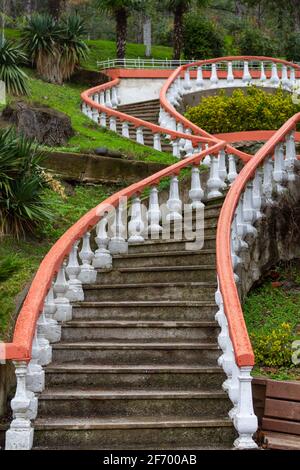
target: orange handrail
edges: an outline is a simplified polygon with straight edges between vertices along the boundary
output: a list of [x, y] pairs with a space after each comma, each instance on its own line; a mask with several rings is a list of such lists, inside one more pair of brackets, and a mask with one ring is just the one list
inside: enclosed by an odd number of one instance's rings
[[300, 121], [300, 113], [297, 113], [282, 126], [243, 168], [232, 185], [226, 197], [220, 213], [217, 230], [216, 250], [217, 254], [217, 270], [220, 288], [223, 298], [225, 312], [228, 322], [229, 329], [235, 355], [236, 361], [239, 366], [250, 366], [254, 365], [254, 356], [244, 319], [236, 285], [232, 266], [230, 241], [231, 239], [231, 226], [236, 208], [242, 193], [246, 185], [253, 176], [256, 170], [266, 157], [272, 153], [276, 145], [281, 142], [285, 135], [295, 129], [296, 123]]
[[107, 210], [111, 206], [117, 207], [120, 198], [125, 197], [130, 197], [135, 194], [141, 192], [145, 188], [159, 183], [162, 178], [173, 175], [178, 174], [182, 168], [195, 164], [199, 164], [204, 157], [209, 154], [214, 155], [226, 147], [225, 141], [219, 141], [210, 148], [188, 158], [182, 160], [152, 175], [137, 183], [132, 184], [127, 188], [121, 190], [108, 198], [86, 214], [62, 235], [62, 236], [53, 246], [43, 260], [34, 278], [17, 320], [14, 332], [12, 343], [5, 343], [3, 349], [5, 357], [0, 359], [8, 359], [29, 361], [31, 357], [31, 348], [37, 321], [43, 307], [43, 303], [54, 276], [56, 274], [64, 259], [69, 253], [74, 243], [86, 232], [97, 224], [101, 217]]

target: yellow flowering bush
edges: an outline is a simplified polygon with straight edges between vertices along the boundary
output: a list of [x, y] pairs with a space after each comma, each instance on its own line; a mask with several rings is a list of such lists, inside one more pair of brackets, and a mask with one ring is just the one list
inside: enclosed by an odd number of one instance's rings
[[198, 106], [188, 108], [185, 116], [192, 122], [211, 133], [222, 133], [256, 130], [275, 130], [282, 126], [288, 118], [300, 111], [300, 106], [293, 103], [291, 95], [279, 88], [274, 94], [270, 94], [255, 86], [250, 86], [244, 90], [238, 89], [234, 90], [232, 96], [228, 96], [221, 90], [218, 95], [203, 98]]
[[292, 366], [292, 343], [294, 339], [291, 324], [283, 322], [279, 327], [268, 332], [251, 332], [250, 337], [254, 351], [257, 366], [258, 365], [272, 367]]

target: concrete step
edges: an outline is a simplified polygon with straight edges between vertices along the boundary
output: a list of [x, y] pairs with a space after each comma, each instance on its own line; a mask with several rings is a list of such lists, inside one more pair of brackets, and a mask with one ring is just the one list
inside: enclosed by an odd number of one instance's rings
[[115, 341], [111, 342], [100, 341], [88, 342], [61, 342], [53, 345], [53, 361], [60, 363], [72, 363], [76, 362], [108, 365], [115, 364], [137, 365], [140, 364], [174, 364], [178, 365], [187, 363], [192, 364], [210, 366], [215, 366], [217, 360], [220, 355], [220, 351], [217, 345], [211, 342], [192, 342], [158, 341], [154, 342], [124, 341]]
[[160, 340], [197, 340], [210, 341], [216, 338], [219, 331], [218, 324], [212, 321], [184, 322], [185, 321], [171, 322], [147, 321], [79, 321], [73, 320], [63, 325], [62, 333], [62, 341], [86, 341], [103, 340], [107, 341], [118, 340], [137, 340], [141, 341]]
[[183, 278], [186, 282], [209, 281], [216, 281], [216, 270], [215, 265], [203, 265], [199, 266], [161, 266], [139, 267], [116, 268], [109, 270], [98, 270], [97, 283], [102, 285], [128, 283], [139, 283], [137, 282], [150, 283], [157, 282], [162, 279], [165, 282], [180, 282]]
[[183, 321], [214, 320], [215, 313], [217, 312], [217, 306], [215, 302], [197, 301], [124, 301], [120, 302], [106, 301], [100, 301], [88, 302], [84, 301], [79, 303], [73, 303], [73, 311], [72, 309], [73, 320], [114, 320], [129, 321], [138, 319], [141, 321]]
[[[188, 252], [192, 255], [215, 255], [215, 247], [216, 241], [215, 236], [212, 235], [205, 237], [203, 249], [195, 251], [191, 251], [186, 249], [186, 244], [187, 240], [165, 240], [161, 239], [157, 240], [146, 240], [142, 243], [134, 244], [130, 244], [128, 247], [128, 254], [136, 255], [139, 253], [148, 253], [150, 257], [154, 255], [157, 256], [164, 256], [165, 252], [172, 251], [173, 255], [176, 255], [175, 251], [180, 251], [179, 255]], [[206, 261], [203, 257], [202, 264], [210, 264], [210, 260], [215, 258], [208, 257]]]
[[58, 442], [73, 449], [88, 448], [111, 449], [142, 448], [146, 445], [149, 448], [156, 449], [166, 446], [173, 446], [173, 448], [198, 447], [204, 448], [213, 444], [214, 448], [223, 447], [231, 447], [236, 435], [234, 428], [228, 418], [210, 419], [180, 419], [175, 416], [159, 419], [154, 417], [150, 418], [139, 417], [135, 419], [127, 418], [113, 418], [109, 419], [88, 417], [84, 418], [38, 418], [35, 422], [35, 432], [34, 447], [56, 448]]
[[221, 390], [221, 386], [226, 378], [222, 369], [216, 366], [207, 367], [198, 365], [194, 366], [187, 364], [180, 366], [176, 365], [172, 366], [168, 365], [134, 365], [130, 366], [117, 364], [110, 366], [77, 363], [73, 364], [58, 364], [52, 363], [45, 368], [46, 376], [46, 388], [64, 387], [79, 386], [85, 389], [92, 387], [99, 387], [103, 390], [111, 389], [130, 390], [133, 388], [137, 390], [151, 390], [155, 389], [166, 390], [184, 390], [188, 387], [191, 390], [210, 390], [214, 389]]
[[178, 391], [167, 391], [155, 390], [151, 391], [137, 390], [108, 390], [104, 391], [97, 389], [84, 390], [80, 388], [72, 389], [49, 389], [41, 393], [39, 397], [39, 418], [54, 416], [55, 418], [67, 416], [77, 417], [96, 416], [100, 418], [108, 418], [129, 417], [133, 419], [140, 417], [153, 417], [160, 418], [174, 415], [178, 418], [213, 418], [226, 417], [231, 407], [227, 394], [221, 390], [199, 391], [192, 390]]
[[106, 301], [145, 300], [198, 300], [213, 301], [217, 285], [216, 282], [210, 281], [206, 282], [173, 282], [164, 283], [160, 282], [156, 283], [109, 284], [105, 285], [96, 284], [84, 285], [85, 301]]
[[[197, 252], [184, 250], [183, 251], [171, 250], [172, 245], [168, 244], [169, 251], [164, 250], [164, 244], [160, 242], [159, 246], [162, 246], [162, 251], [156, 251], [154, 249], [156, 244], [147, 244], [147, 249], [144, 253], [140, 252], [141, 245], [138, 246], [137, 252], [130, 247], [128, 255], [118, 255], [113, 257], [113, 266], [114, 270], [127, 269], [149, 268], [156, 267], [163, 267], [176, 268], [180, 266], [182, 270], [192, 265], [201, 267], [209, 264], [215, 268], [216, 258], [216, 254], [215, 250], [202, 250]], [[178, 244], [180, 249], [184, 246]]]

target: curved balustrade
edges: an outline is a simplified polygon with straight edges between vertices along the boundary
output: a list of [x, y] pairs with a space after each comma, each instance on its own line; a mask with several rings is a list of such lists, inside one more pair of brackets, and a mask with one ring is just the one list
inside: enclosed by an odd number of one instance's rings
[[[193, 128], [176, 115], [176, 130], [160, 127], [135, 118], [130, 118], [138, 132], [138, 140], [142, 143], [141, 127], [149, 125], [155, 137], [158, 149], [160, 134], [167, 134], [190, 156], [149, 177], [122, 190], [110, 197], [86, 214], [57, 241], [40, 265], [18, 317], [12, 342], [3, 345], [4, 359], [13, 360], [16, 368], [17, 384], [16, 394], [11, 403], [14, 418], [6, 435], [6, 449], [31, 449], [33, 441], [33, 429], [31, 421], [37, 416], [38, 395], [44, 388], [45, 380], [43, 367], [51, 362], [52, 351], [51, 344], [60, 340], [61, 332], [60, 323], [72, 319], [72, 302], [84, 300], [83, 284], [95, 283], [98, 268], [110, 268], [113, 262], [112, 255], [126, 252], [129, 243], [143, 243], [146, 238], [158, 237], [164, 232], [163, 223], [182, 223], [182, 202], [179, 189], [181, 171], [192, 166], [189, 196], [189, 211], [202, 210], [204, 201], [221, 196], [226, 188], [230, 188], [221, 211], [217, 233], [217, 259], [218, 287], [215, 297], [219, 310], [215, 317], [220, 326], [219, 345], [223, 353], [218, 361], [228, 377], [223, 385], [234, 405], [230, 414], [239, 436], [234, 444], [238, 448], [256, 448], [252, 436], [257, 427], [257, 419], [253, 412], [250, 371], [254, 363], [254, 357], [244, 320], [237, 287], [238, 277], [236, 271], [241, 261], [241, 252], [248, 247], [245, 236], [256, 236], [255, 222], [260, 218], [264, 206], [271, 204], [274, 192], [280, 195], [294, 182], [297, 159], [295, 150], [294, 129], [300, 118], [300, 113], [287, 122], [244, 167], [239, 174], [236, 158], [241, 156], [224, 142], [209, 135], [193, 135], [205, 132]], [[109, 116], [111, 129], [116, 129], [116, 118], [124, 123], [124, 136], [127, 132], [128, 116], [113, 109], [118, 100], [117, 91], [112, 89], [118, 85], [118, 79], [90, 90], [82, 94], [86, 113], [96, 121], [104, 119], [104, 113]], [[158, 183], [165, 177], [170, 177], [169, 196], [164, 215], [159, 205]], [[199, 169], [201, 162], [209, 165], [209, 174], [205, 195]], [[173, 80], [182, 72], [177, 70], [162, 92], [163, 104], [169, 112], [173, 112], [164, 96]], [[140, 196], [147, 188], [148, 205], [144, 211]], [[93, 238], [98, 247], [94, 252], [91, 247]], [[127, 217], [127, 207], [131, 207], [129, 221]], [[249, 155], [242, 154], [242, 158], [249, 161]], [[214, 81], [219, 77], [213, 74]]]

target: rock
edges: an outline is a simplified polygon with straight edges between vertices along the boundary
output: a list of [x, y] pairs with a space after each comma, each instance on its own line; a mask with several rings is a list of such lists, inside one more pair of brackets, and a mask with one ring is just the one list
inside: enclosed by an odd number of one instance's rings
[[30, 104], [23, 101], [18, 101], [7, 106], [3, 111], [3, 118], [16, 126], [17, 133], [25, 135], [27, 137], [36, 139], [41, 144], [52, 146], [60, 146], [65, 145], [74, 134], [69, 117], [63, 113], [48, 107], [36, 104]]
[[122, 152], [111, 150], [105, 147], [98, 147], [94, 149], [94, 153], [97, 155], [110, 157], [113, 158], [122, 158], [123, 156]]

